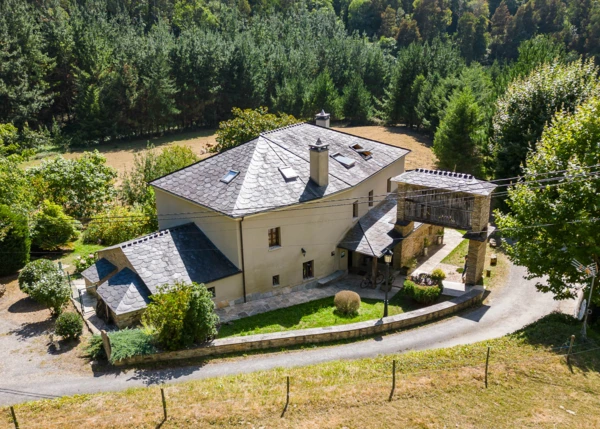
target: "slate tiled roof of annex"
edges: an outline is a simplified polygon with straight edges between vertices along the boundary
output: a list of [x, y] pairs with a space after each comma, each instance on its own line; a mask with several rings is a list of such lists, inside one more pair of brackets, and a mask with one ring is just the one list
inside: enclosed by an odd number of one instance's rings
[[[302, 123], [263, 133], [256, 139], [151, 182], [155, 187], [232, 217], [238, 217], [317, 199], [353, 187], [407, 154], [408, 150], [306, 123]], [[329, 185], [322, 187], [310, 180], [310, 157], [308, 145], [316, 142], [319, 137], [324, 144], [329, 144]], [[355, 161], [355, 165], [348, 169], [330, 157], [338, 153]], [[285, 166], [291, 166], [299, 177], [286, 181], [279, 168]], [[365, 159], [350, 146], [359, 144], [371, 152], [371, 158]], [[240, 172], [230, 183], [224, 183], [219, 180], [231, 170]]]
[[150, 293], [138, 275], [129, 268], [125, 268], [98, 287], [97, 292], [104, 302], [118, 315], [140, 310], [146, 307], [149, 302], [149, 297]]
[[173, 284], [179, 281], [187, 283], [193, 282], [206, 283], [237, 274], [241, 271], [218, 249], [194, 223], [190, 223], [164, 230], [127, 242], [112, 247], [113, 249], [119, 246], [131, 265], [152, 294], [156, 293], [158, 286], [166, 284]]
[[[392, 249], [402, 239], [402, 235], [394, 229], [397, 217], [397, 194], [390, 194], [379, 205], [372, 209], [357, 222], [347, 233], [344, 238], [338, 245], [338, 247], [354, 251], [364, 255], [373, 256], [380, 258], [386, 249]], [[414, 229], [419, 228], [422, 224], [415, 221]]]
[[455, 191], [484, 196], [490, 195], [497, 186], [493, 183], [480, 180], [471, 175], [467, 174], [437, 170], [420, 169], [410, 170], [392, 179], [393, 182], [403, 183], [451, 191]]
[[100, 281], [113, 273], [118, 268], [110, 262], [106, 258], [102, 258], [82, 272], [81, 271], [81, 275], [92, 283], [96, 283]]

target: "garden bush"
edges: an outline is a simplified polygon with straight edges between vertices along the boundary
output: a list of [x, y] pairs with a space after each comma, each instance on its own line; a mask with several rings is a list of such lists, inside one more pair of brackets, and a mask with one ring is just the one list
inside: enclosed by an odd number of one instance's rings
[[40, 209], [33, 217], [34, 226], [32, 233], [32, 244], [44, 250], [55, 250], [64, 245], [77, 236], [77, 232], [73, 218], [66, 215], [63, 211], [62, 207], [45, 199]]
[[22, 292], [29, 294], [31, 293], [31, 288], [47, 274], [59, 270], [58, 266], [48, 259], [38, 259], [27, 264], [19, 275], [18, 280], [19, 286]]
[[79, 256], [76, 258], [74, 262], [77, 274], [78, 273], [80, 273], [88, 268], [95, 263], [96, 260], [94, 255], [92, 254], [88, 254], [90, 255], [85, 255]]
[[26, 216], [12, 211], [10, 207], [4, 205], [0, 205], [0, 248], [3, 250], [0, 253], [0, 276], [9, 275], [14, 273], [25, 266], [29, 261], [30, 249], [31, 243], [28, 222]]
[[439, 269], [441, 268], [437, 268], [433, 270], [431, 274], [431, 278], [439, 284], [441, 284], [442, 281], [446, 279], [446, 275], [443, 270]]
[[350, 291], [340, 291], [335, 295], [334, 300], [334, 304], [338, 312], [347, 315], [355, 314], [360, 307], [361, 302], [360, 297], [356, 292]]
[[32, 262], [25, 267], [19, 278], [19, 283], [21, 290], [28, 294], [31, 298], [49, 308], [53, 316], [58, 316], [62, 313], [62, 309], [69, 300], [71, 293], [71, 289], [64, 276], [63, 272], [54, 264], [50, 261], [40, 260]]
[[107, 210], [104, 214], [97, 217], [89, 223], [83, 235], [83, 239], [84, 243], [93, 244], [100, 244], [108, 246], [124, 242], [145, 234], [152, 232], [152, 225], [151, 221], [147, 215], [139, 209], [120, 206], [113, 206]]
[[407, 279], [404, 283], [403, 292], [405, 295], [410, 297], [419, 303], [429, 305], [427, 304], [432, 304], [438, 299], [441, 294], [441, 288], [438, 286], [424, 286], [418, 285], [413, 282]]
[[71, 312], [66, 312], [68, 313], [63, 313], [57, 318], [55, 326], [55, 333], [60, 336], [67, 340], [74, 339], [78, 338], [82, 334], [83, 330], [83, 321], [79, 314]]
[[[112, 354], [110, 361], [112, 363], [127, 358], [155, 353], [157, 352], [154, 337], [149, 333], [142, 329], [125, 329], [108, 333], [111, 345]], [[99, 335], [94, 335], [89, 340], [86, 348], [86, 352], [89, 357], [96, 360], [102, 359], [106, 359], [106, 356], [101, 336]]]
[[144, 313], [142, 321], [144, 325], [155, 332], [158, 343], [167, 350], [176, 350], [197, 342], [202, 342], [216, 335], [216, 327], [218, 320], [210, 294], [203, 285], [195, 284], [176, 283], [175, 285], [164, 285], [159, 288], [159, 293], [151, 295], [151, 302]]

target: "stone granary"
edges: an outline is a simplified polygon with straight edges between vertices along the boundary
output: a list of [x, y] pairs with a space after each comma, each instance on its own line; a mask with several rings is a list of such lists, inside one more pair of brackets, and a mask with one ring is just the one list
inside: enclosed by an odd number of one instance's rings
[[473, 285], [481, 282], [482, 278], [487, 242], [494, 229], [489, 223], [491, 196], [496, 184], [476, 179], [473, 175], [452, 172], [422, 169], [417, 169], [403, 173], [392, 180], [398, 184], [397, 215], [395, 230], [402, 238], [400, 245], [395, 247], [394, 252], [398, 255], [394, 264], [401, 265], [403, 249], [408, 246], [416, 223], [424, 223], [441, 227], [449, 227], [468, 231], [464, 236], [469, 242], [465, 283]]

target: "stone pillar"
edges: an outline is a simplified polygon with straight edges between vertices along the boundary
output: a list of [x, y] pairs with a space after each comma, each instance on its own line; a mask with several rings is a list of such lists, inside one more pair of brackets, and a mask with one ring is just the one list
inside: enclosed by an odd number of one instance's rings
[[481, 284], [485, 259], [487, 240], [483, 241], [474, 240], [470, 239], [469, 242], [467, 258], [467, 269], [465, 277], [465, 284], [470, 285]]
[[476, 196], [474, 201], [474, 205], [472, 215], [472, 232], [480, 232], [486, 230], [488, 224], [490, 213], [491, 200], [491, 196], [484, 197]]
[[372, 257], [372, 278], [374, 283], [376, 278], [377, 277], [378, 269], [378, 261], [377, 257]]

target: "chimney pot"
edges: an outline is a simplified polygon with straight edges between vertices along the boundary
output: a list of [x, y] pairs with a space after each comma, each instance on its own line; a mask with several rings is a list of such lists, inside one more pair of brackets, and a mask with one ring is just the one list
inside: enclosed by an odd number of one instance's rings
[[325, 112], [323, 108], [320, 113], [318, 113], [315, 117], [315, 121], [316, 125], [321, 127], [328, 128], [330, 127], [330, 114]]
[[319, 186], [327, 186], [329, 178], [329, 155], [328, 144], [322, 142], [320, 138], [313, 144], [309, 144], [310, 160], [310, 178]]

